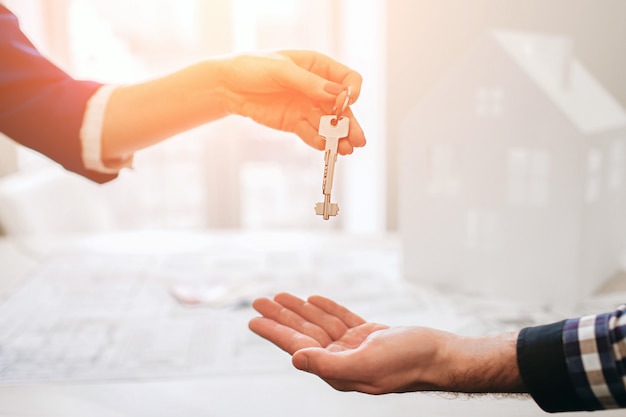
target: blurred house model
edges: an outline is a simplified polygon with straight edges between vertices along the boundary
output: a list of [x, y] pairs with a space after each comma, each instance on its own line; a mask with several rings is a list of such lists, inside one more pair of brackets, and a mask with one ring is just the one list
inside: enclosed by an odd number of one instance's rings
[[576, 59], [571, 40], [562, 37], [494, 30], [482, 36], [421, 103], [410, 112], [401, 131], [399, 177], [399, 224], [405, 246], [404, 274], [408, 280], [468, 292], [507, 297], [527, 303], [573, 305], [619, 271], [621, 255], [626, 247], [626, 112]]

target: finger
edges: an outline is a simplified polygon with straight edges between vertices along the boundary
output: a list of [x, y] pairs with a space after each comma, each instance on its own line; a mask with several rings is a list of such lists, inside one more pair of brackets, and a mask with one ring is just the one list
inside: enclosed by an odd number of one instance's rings
[[[294, 125], [294, 132], [306, 143], [316, 149], [320, 150], [324, 150], [325, 146], [325, 139], [319, 135], [319, 120], [323, 113], [316, 111], [314, 116], [307, 116], [306, 120], [302, 119]], [[348, 108], [346, 116], [350, 118], [350, 131], [348, 137], [339, 139], [337, 151], [339, 155], [347, 155], [352, 153], [355, 147], [361, 147], [365, 145], [366, 141], [363, 130], [354, 116]]]
[[[295, 134], [299, 136], [302, 140], [304, 142], [310, 146], [318, 150], [325, 150], [326, 139], [318, 134], [318, 127], [316, 127], [307, 120], [301, 120], [295, 124], [293, 129]], [[339, 155], [347, 155], [352, 153], [354, 148], [348, 138], [339, 139], [337, 151]]]
[[303, 94], [317, 102], [329, 102], [334, 103], [337, 96], [336, 92], [339, 88], [338, 83], [334, 83], [320, 74], [315, 73], [299, 65], [291, 60], [287, 60], [278, 67], [275, 79], [281, 86], [288, 89], [297, 91]]
[[[307, 101], [307, 105], [302, 105], [302, 108], [307, 108], [307, 110], [302, 110], [301, 115], [297, 120], [293, 126], [293, 132], [303, 140], [307, 144], [317, 150], [324, 150], [326, 142], [324, 137], [319, 135], [319, 126], [321, 117], [325, 114], [330, 114], [317, 107], [311, 102]], [[347, 149], [346, 153], [351, 152], [351, 149]]]
[[354, 103], [360, 95], [362, 82], [362, 78], [360, 74], [349, 67], [323, 54], [317, 52], [296, 50], [292, 51], [281, 51], [280, 54], [290, 59], [299, 66], [308, 70], [332, 82], [338, 83], [342, 85], [346, 88], [350, 86], [352, 90], [350, 104]]
[[[308, 120], [303, 119], [297, 122], [294, 126], [294, 133], [304, 142], [315, 149], [320, 150], [324, 150], [325, 146], [325, 139], [319, 135], [318, 131], [318, 127], [316, 126]], [[319, 116], [318, 118], [318, 124], [319, 122]]]
[[358, 326], [367, 322], [362, 318], [348, 309], [325, 297], [317, 295], [309, 297], [307, 301], [323, 310], [327, 313], [340, 319], [350, 328]]
[[[349, 106], [344, 111], [342, 117], [346, 117], [350, 120], [349, 127], [349, 133], [347, 138], [343, 138], [339, 140], [340, 145], [338, 148], [338, 152], [342, 155], [344, 155], [352, 153], [354, 147], [361, 147], [365, 146], [366, 142], [365, 134], [356, 117]], [[328, 106], [322, 105], [320, 109], [310, 113], [307, 117], [313, 127], [314, 126], [317, 130], [319, 126], [319, 120], [323, 114], [324, 115], [336, 114], [338, 110], [329, 108]]]
[[250, 320], [249, 325], [250, 330], [262, 337], [273, 343], [280, 348], [290, 354], [292, 354], [301, 349], [313, 347], [319, 347], [320, 345], [316, 340], [308, 336], [302, 334], [289, 327], [280, 324], [270, 319], [262, 317], [258, 317]]
[[259, 298], [253, 302], [253, 307], [266, 318], [270, 319], [295, 331], [314, 339], [322, 346], [326, 346], [332, 342], [330, 336], [320, 327], [308, 321], [299, 315], [280, 304], [267, 298]]
[[[366, 140], [364, 132], [358, 121], [350, 108], [347, 108], [344, 112], [344, 116], [349, 118], [350, 122], [349, 127], [349, 134], [347, 138], [340, 141], [340, 146], [342, 141], [346, 144], [345, 145], [349, 144], [352, 151], [352, 147], [362, 147], [366, 145]], [[349, 143], [345, 143], [346, 141]]]
[[286, 100], [284, 93], [272, 95], [256, 96], [250, 95], [243, 106], [237, 113], [243, 116], [250, 117], [258, 123], [277, 129], [295, 133], [303, 142], [317, 150], [324, 150], [325, 146], [325, 139], [319, 135], [318, 131], [320, 119], [324, 112], [307, 98], [301, 97], [291, 100], [281, 116], [278, 112], [270, 113], [268, 117], [268, 103], [275, 103], [275, 107], [285, 105], [280, 103]]
[[391, 392], [380, 385], [376, 383], [381, 372], [368, 372], [367, 366], [362, 357], [353, 351], [331, 352], [325, 349], [312, 347], [314, 348], [304, 348], [295, 352], [292, 357], [292, 363], [297, 369], [317, 375], [335, 389], [341, 391], [356, 391], [371, 394], [379, 394]]
[[283, 306], [293, 311], [307, 320], [315, 324], [324, 330], [329, 335], [332, 340], [336, 340], [344, 335], [348, 328], [342, 320], [328, 313], [316, 306], [290, 294], [286, 293], [280, 293], [273, 298]]
[[338, 116], [343, 116], [348, 108], [353, 102], [352, 98], [351, 87], [348, 87], [339, 93], [336, 98], [334, 106], [335, 112]]

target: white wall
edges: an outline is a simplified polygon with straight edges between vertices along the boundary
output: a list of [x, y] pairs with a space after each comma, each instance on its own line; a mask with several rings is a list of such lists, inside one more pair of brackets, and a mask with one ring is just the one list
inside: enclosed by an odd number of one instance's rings
[[626, 107], [626, 31], [623, 19], [626, 14], [626, 0], [552, 0], [548, 2], [541, 0], [462, 0], [387, 0], [387, 65], [386, 74], [388, 95], [386, 108], [387, 144], [387, 227], [392, 230], [397, 230], [397, 173], [394, 168], [397, 164], [397, 143], [399, 124], [406, 116], [408, 110], [425, 94], [447, 69], [475, 40], [484, 29], [492, 27], [563, 34], [572, 38], [575, 44], [574, 52], [586, 68]]

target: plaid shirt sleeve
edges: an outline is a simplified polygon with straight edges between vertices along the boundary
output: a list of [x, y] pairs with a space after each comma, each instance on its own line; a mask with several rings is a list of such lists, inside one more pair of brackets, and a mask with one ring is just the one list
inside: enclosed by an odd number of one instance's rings
[[542, 409], [549, 412], [576, 411], [587, 411], [626, 407], [626, 326], [626, 303], [613, 312], [566, 320], [556, 323], [522, 329], [517, 344], [518, 364], [521, 376], [533, 398]]
[[566, 362], [575, 391], [586, 405], [588, 410], [594, 410], [626, 407], [626, 314], [626, 303], [613, 312], [567, 320], [564, 325], [563, 338]]

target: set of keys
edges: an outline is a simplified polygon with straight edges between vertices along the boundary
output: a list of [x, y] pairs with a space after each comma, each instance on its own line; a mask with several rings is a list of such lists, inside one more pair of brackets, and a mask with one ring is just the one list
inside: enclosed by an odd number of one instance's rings
[[324, 201], [320, 202], [315, 205], [315, 211], [317, 215], [322, 215], [324, 220], [328, 220], [332, 216], [336, 216], [339, 212], [339, 204], [331, 202], [331, 194], [333, 183], [334, 170], [337, 157], [337, 151], [339, 139], [347, 137], [349, 132], [349, 118], [341, 115], [348, 105], [351, 91], [348, 86], [347, 94], [341, 110], [335, 115], [327, 115], [321, 117], [318, 131], [319, 135], [325, 138], [324, 169], [323, 175], [322, 190], [324, 197]]

